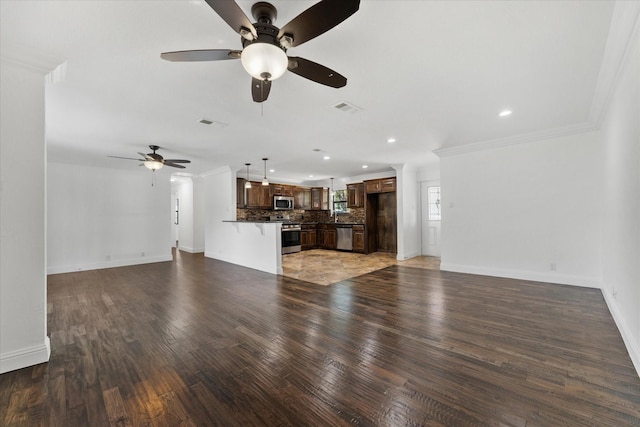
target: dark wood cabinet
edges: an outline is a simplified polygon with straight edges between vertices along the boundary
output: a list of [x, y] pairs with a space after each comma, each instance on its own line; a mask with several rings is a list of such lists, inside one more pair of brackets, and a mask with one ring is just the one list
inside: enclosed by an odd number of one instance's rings
[[323, 249], [336, 249], [336, 228], [335, 224], [322, 223], [318, 225], [318, 239], [317, 246]]
[[294, 196], [294, 193], [293, 186], [281, 184], [272, 184], [270, 185], [271, 189], [271, 192], [272, 196]]
[[366, 199], [365, 215], [366, 237], [365, 243], [367, 253], [380, 252], [396, 253], [397, 249], [397, 218], [396, 211], [397, 209], [396, 192], [383, 192], [381, 193], [367, 194]]
[[252, 187], [247, 190], [247, 207], [252, 208], [271, 209], [273, 204], [271, 190], [270, 186], [263, 186], [261, 182], [255, 182], [251, 181]]
[[353, 225], [353, 251], [359, 253], [365, 253], [365, 236], [364, 225]]
[[337, 238], [336, 226], [332, 224], [328, 224], [324, 235], [323, 248], [326, 249], [335, 250], [337, 247]]
[[317, 224], [303, 224], [301, 227], [301, 249], [306, 250], [313, 249], [317, 247]]
[[324, 243], [327, 229], [327, 225], [325, 224], [319, 224], [317, 228], [317, 247], [322, 248], [324, 248]]
[[329, 210], [329, 188], [315, 187], [311, 189], [311, 210]]
[[364, 181], [366, 192], [368, 194], [379, 193], [392, 192], [396, 191], [396, 177], [389, 177], [391, 178], [386, 178], [371, 180]]
[[294, 201], [294, 209], [303, 209], [307, 210], [311, 209], [311, 189], [303, 187], [296, 187], [293, 189]]
[[247, 201], [247, 193], [245, 190], [245, 186], [246, 180], [241, 178], [237, 178], [237, 208], [242, 208], [246, 207]]
[[347, 207], [351, 208], [364, 207], [364, 183], [356, 183], [354, 184], [347, 184]]
[[308, 230], [308, 245], [310, 249], [316, 248], [317, 246], [317, 231], [315, 228], [313, 229]]

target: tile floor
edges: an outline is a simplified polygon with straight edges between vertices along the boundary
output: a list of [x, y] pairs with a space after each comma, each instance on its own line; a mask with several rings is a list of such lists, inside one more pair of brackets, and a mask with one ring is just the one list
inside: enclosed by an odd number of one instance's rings
[[394, 254], [377, 252], [367, 255], [348, 252], [315, 249], [282, 256], [283, 275], [321, 285], [327, 285], [374, 271], [396, 264], [406, 266], [430, 269], [440, 269], [440, 258], [422, 256], [403, 261], [397, 261]]

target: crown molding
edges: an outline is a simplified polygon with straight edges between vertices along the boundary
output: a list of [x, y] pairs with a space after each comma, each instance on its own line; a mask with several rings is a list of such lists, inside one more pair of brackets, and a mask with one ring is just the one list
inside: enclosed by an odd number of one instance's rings
[[40, 74], [45, 75], [56, 69], [59, 65], [65, 63], [64, 59], [52, 54], [31, 47], [10, 42], [3, 42], [0, 48], [0, 60], [4, 63], [10, 64], [22, 68], [34, 71]]
[[438, 149], [433, 151], [439, 158], [460, 154], [510, 146], [542, 140], [589, 132], [597, 129], [597, 125], [587, 122], [579, 124], [513, 136], [488, 140], [459, 146]]
[[235, 171], [234, 173], [229, 165], [225, 165], [215, 169], [210, 170], [194, 176], [194, 177], [198, 177], [205, 178], [209, 176], [222, 174], [227, 173], [231, 173], [234, 177], [235, 175]]
[[588, 118], [585, 122], [568, 126], [512, 136], [477, 142], [460, 146], [445, 147], [432, 151], [440, 158], [448, 156], [514, 145], [593, 131], [599, 129], [606, 112], [609, 103], [625, 65], [633, 49], [638, 47], [633, 42], [635, 33], [640, 30], [640, 1], [616, 1], [614, 7], [608, 36]]
[[599, 127], [603, 119], [612, 95], [616, 87], [625, 64], [633, 47], [634, 35], [640, 25], [640, 2], [632, 1], [616, 1], [610, 24], [609, 32], [604, 52], [589, 116], [589, 122], [594, 123]]

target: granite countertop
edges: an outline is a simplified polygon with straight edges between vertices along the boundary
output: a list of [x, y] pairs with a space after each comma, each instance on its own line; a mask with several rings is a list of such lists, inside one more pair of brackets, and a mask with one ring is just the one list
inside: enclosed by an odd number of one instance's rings
[[364, 223], [356, 222], [344, 222], [340, 221], [338, 222], [330, 221], [326, 221], [328, 222], [310, 223], [311, 224], [317, 224], [336, 225], [345, 225], [349, 226], [358, 225], [364, 225]]
[[278, 221], [258, 220], [224, 220], [221, 222], [240, 223], [274, 223], [272, 224], [279, 223], [283, 223], [283, 221]]

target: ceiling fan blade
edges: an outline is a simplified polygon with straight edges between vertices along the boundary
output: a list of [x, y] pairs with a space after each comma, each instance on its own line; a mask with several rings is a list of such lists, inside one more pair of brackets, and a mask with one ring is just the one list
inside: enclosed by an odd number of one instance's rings
[[106, 156], [112, 158], [125, 159], [130, 160], [143, 161], [145, 160], [139, 159], [126, 157], [114, 156]]
[[353, 14], [359, 9], [360, 0], [323, 0], [304, 11], [281, 28], [278, 35], [278, 40], [285, 35], [291, 36], [293, 40], [291, 44], [292, 47], [297, 46], [310, 40], [320, 35], [336, 26]]
[[205, 49], [201, 50], [192, 50], [168, 52], [161, 53], [161, 58], [173, 62], [186, 62], [209, 61], [236, 59], [240, 58], [241, 52], [242, 51], [225, 49]]
[[154, 158], [147, 154], [146, 154], [139, 152], [137, 153], [144, 158], [146, 160], [151, 160], [151, 161], [155, 160]]
[[289, 57], [289, 63], [288, 70], [300, 76], [324, 85], [336, 88], [344, 87], [346, 85], [347, 81], [346, 77], [324, 66], [303, 58], [297, 57]]
[[191, 161], [190, 160], [178, 159], [164, 159], [164, 162], [179, 163], [191, 163]]
[[258, 103], [266, 101], [270, 92], [271, 86], [271, 81], [267, 80], [261, 80], [253, 78], [251, 83], [252, 87], [252, 93], [253, 101]]
[[165, 160], [164, 162], [163, 162], [165, 166], [175, 167], [176, 168], [180, 168], [184, 169], [186, 167], [175, 163], [169, 162]]
[[257, 34], [256, 29], [237, 3], [232, 0], [205, 0], [208, 5], [236, 32], [246, 38], [247, 36], [243, 29], [248, 30], [253, 36], [253, 38], [257, 38]]

